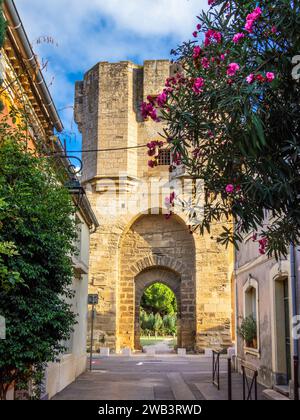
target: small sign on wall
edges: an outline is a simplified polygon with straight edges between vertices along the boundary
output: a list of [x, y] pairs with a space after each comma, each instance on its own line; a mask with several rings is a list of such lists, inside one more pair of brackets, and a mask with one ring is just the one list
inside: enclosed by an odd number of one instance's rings
[[99, 301], [99, 297], [98, 294], [89, 294], [88, 297], [88, 305], [98, 305]]

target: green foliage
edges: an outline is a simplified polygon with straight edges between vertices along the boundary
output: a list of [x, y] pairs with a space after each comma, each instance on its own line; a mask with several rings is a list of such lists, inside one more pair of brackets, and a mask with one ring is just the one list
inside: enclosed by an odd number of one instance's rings
[[174, 314], [167, 314], [169, 315], [165, 315], [163, 319], [163, 326], [166, 333], [166, 334], [170, 335], [178, 333], [177, 332], [177, 316]]
[[23, 129], [16, 127], [12, 129], [2, 120], [0, 126], [0, 260], [0, 315], [6, 319], [6, 340], [0, 340], [0, 399], [4, 399], [8, 384], [16, 381], [17, 386], [23, 386], [30, 379], [38, 379], [45, 363], [55, 361], [64, 350], [63, 342], [69, 339], [75, 320], [69, 302], [73, 295], [70, 289], [73, 276], [72, 264], [69, 256], [75, 251], [73, 244], [76, 238], [76, 230], [73, 205], [68, 192], [59, 181], [49, 160], [35, 156], [32, 152], [26, 152], [26, 138]]
[[253, 345], [253, 341], [257, 339], [257, 325], [256, 321], [252, 315], [251, 315], [242, 320], [241, 326], [238, 330], [239, 335], [244, 339], [248, 346], [252, 347]]
[[154, 317], [154, 323], [153, 327], [155, 334], [158, 334], [161, 329], [163, 326], [163, 320], [160, 314], [161, 313], [156, 313]]
[[[202, 51], [199, 59], [192, 56], [199, 40], [187, 41], [173, 52], [176, 60], [182, 69], [182, 78], [168, 94], [168, 101], [160, 111], [161, 118], [167, 125], [165, 136], [173, 153], [180, 157], [182, 163], [193, 178], [205, 181], [206, 190], [204, 212], [191, 223], [203, 233], [216, 223], [234, 220], [235, 226], [230, 229], [225, 228], [218, 240], [227, 246], [231, 241], [237, 246], [246, 232], [257, 231], [262, 239], [267, 238], [267, 252], [276, 256], [286, 255], [290, 243], [299, 244], [300, 232], [299, 183], [300, 161], [300, 85], [295, 78], [296, 65], [293, 59], [300, 55], [300, 1], [278, 0], [231, 2], [224, 0], [216, 0], [209, 12], [201, 12], [198, 19], [204, 33], [211, 29], [222, 34], [221, 42], [212, 41], [209, 45], [200, 44]], [[246, 18], [258, 5], [263, 13], [255, 22], [252, 34], [245, 30]], [[204, 78], [204, 87], [201, 93], [194, 93], [193, 85], [196, 78]], [[237, 63], [240, 69], [233, 75], [226, 74], [230, 63]], [[263, 77], [262, 81], [256, 80], [250, 84], [245, 79], [251, 74]], [[238, 43], [232, 42], [236, 33], [242, 33], [246, 36]], [[267, 82], [265, 77], [268, 72], [275, 73], [275, 81]], [[235, 189], [233, 195], [226, 192], [226, 185], [233, 185]], [[208, 59], [209, 67], [203, 66], [201, 62], [202, 58]], [[200, 33], [198, 39], [204, 40]]]
[[146, 290], [142, 298], [141, 305], [144, 310], [150, 313], [153, 312], [154, 314], [159, 313], [162, 317], [167, 314], [173, 314], [177, 312], [177, 305], [176, 298], [174, 294], [170, 288], [165, 285], [161, 283], [155, 283]]
[[164, 336], [168, 336], [176, 334], [177, 330], [177, 316], [175, 313], [166, 315], [162, 318], [159, 313], [154, 314], [145, 312], [141, 307], [140, 316], [140, 324], [142, 335], [157, 335], [159, 334]]
[[[6, 30], [6, 23], [2, 12], [3, 6], [3, 0], [0, 0], [0, 49], [3, 47], [5, 38]], [[1, 100], [0, 101], [0, 113], [3, 111], [4, 107], [4, 106]], [[1, 71], [0, 74], [0, 88], [1, 86], [3, 81]], [[1, 265], [1, 261], [0, 263]]]
[[7, 206], [2, 198], [0, 198], [0, 288], [7, 288], [14, 287], [17, 283], [21, 281], [19, 273], [13, 270], [8, 268], [8, 264], [5, 263], [5, 259], [10, 260], [14, 258], [18, 253], [15, 244], [12, 242], [1, 242], [1, 229], [3, 225], [2, 221], [5, 217], [5, 212], [7, 212]]

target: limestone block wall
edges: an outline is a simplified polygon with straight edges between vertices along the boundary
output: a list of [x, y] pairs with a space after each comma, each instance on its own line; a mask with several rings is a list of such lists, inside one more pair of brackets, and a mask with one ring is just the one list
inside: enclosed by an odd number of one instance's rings
[[[90, 259], [90, 293], [98, 293], [100, 299], [95, 322], [95, 350], [105, 345], [115, 350], [128, 346], [132, 348], [139, 348], [138, 303], [144, 287], [156, 277], [158, 281], [162, 279], [176, 290], [180, 306], [179, 344], [200, 351], [217, 343], [226, 346], [230, 344], [230, 334], [232, 310], [231, 301], [231, 280], [233, 269], [233, 253], [217, 244], [213, 232], [204, 236], [190, 234], [187, 224], [181, 214], [167, 222], [162, 214], [165, 199], [168, 194], [170, 179], [169, 166], [162, 166], [151, 170], [147, 165], [147, 148], [141, 147], [152, 140], [160, 140], [161, 125], [150, 121], [142, 121], [140, 113], [141, 102], [149, 95], [157, 95], [162, 91], [166, 78], [177, 70], [166, 60], [151, 60], [139, 66], [129, 62], [114, 63], [99, 63], [85, 75], [84, 80], [76, 84], [75, 117], [83, 136], [83, 184], [100, 223], [99, 231], [92, 236]], [[212, 231], [218, 231], [218, 225]]]
[[[118, 338], [120, 347], [130, 347], [139, 346], [136, 339], [138, 332], [135, 323], [138, 318], [139, 305], [136, 299], [136, 289], [141, 290], [139, 276], [143, 273], [147, 284], [157, 281], [164, 282], [177, 293], [180, 304], [179, 320], [181, 324], [180, 328], [179, 345], [192, 349], [194, 346], [196, 327], [195, 300], [195, 256], [194, 241], [185, 224], [180, 223], [175, 217], [167, 222], [163, 215], [144, 215], [135, 222], [122, 240], [120, 250], [120, 309]], [[178, 278], [178, 284], [174, 287], [174, 276]], [[170, 271], [168, 276], [165, 270]]]

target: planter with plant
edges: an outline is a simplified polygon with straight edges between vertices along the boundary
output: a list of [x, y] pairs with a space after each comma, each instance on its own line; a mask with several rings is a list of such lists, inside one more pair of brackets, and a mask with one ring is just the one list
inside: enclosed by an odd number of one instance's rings
[[251, 315], [245, 318], [244, 318], [238, 331], [239, 335], [245, 340], [246, 346], [246, 347], [250, 348], [257, 349], [257, 323], [253, 316]]

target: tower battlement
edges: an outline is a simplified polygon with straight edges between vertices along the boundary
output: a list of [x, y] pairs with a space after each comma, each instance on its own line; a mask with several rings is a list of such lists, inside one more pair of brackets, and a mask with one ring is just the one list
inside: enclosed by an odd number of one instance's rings
[[[83, 136], [83, 150], [112, 149], [137, 147], [158, 138], [158, 131], [162, 128], [160, 124], [150, 121], [144, 122], [141, 115], [140, 108], [142, 102], [150, 95], [157, 95], [164, 89], [166, 79], [174, 72], [174, 65], [167, 60], [147, 60], [142, 67], [129, 61], [124, 61], [116, 63], [100, 62], [85, 74], [83, 81], [76, 83], [75, 102], [75, 120]], [[133, 178], [140, 177], [147, 166], [147, 158], [145, 150], [131, 149], [116, 151], [112, 153], [106, 152], [84, 153], [83, 158], [84, 169], [83, 182], [101, 178], [118, 176], [122, 172]]]

